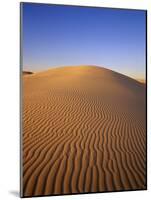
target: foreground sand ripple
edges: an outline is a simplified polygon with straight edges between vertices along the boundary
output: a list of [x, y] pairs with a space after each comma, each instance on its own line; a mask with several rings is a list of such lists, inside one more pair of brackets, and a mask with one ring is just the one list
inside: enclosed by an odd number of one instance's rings
[[144, 189], [146, 188], [146, 124], [145, 85], [130, 78], [107, 69], [93, 66], [79, 66], [77, 67], [66, 67], [51, 69], [47, 71], [23, 76], [23, 196], [61, 194], [110, 191]]

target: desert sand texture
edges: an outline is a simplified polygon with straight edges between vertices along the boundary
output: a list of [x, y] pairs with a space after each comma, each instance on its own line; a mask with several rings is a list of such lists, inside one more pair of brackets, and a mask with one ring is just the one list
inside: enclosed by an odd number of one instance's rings
[[36, 73], [28, 73], [22, 76], [23, 81], [22, 88], [23, 97], [22, 104], [22, 124], [23, 128], [22, 141], [22, 148], [23, 156], [22, 160], [23, 168], [23, 197], [32, 196], [66, 194], [113, 191], [146, 189], [146, 86], [138, 81], [116, 72], [102, 67], [92, 66], [69, 66], [67, 67], [60, 67]]

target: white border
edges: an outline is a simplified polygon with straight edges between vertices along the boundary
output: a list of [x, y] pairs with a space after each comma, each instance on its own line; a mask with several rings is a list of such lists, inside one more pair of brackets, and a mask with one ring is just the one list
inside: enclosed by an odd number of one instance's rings
[[[2, 0], [0, 7], [0, 199], [10, 200], [16, 198], [19, 191], [19, 2], [21, 1], [15, 0]], [[137, 200], [148, 199], [151, 194], [151, 158], [151, 147], [150, 149], [151, 141], [151, 137], [150, 132], [151, 128], [150, 107], [148, 102], [148, 187], [148, 191], [125, 192], [113, 193], [106, 193], [68, 196], [46, 197], [43, 198], [64, 199], [88, 199], [103, 199], [107, 200], [112, 198], [113, 200], [122, 199], [124, 200], [137, 198]], [[100, 0], [48, 0], [41, 1], [30, 0], [26, 2], [35, 2], [48, 3], [78, 5], [93, 6], [110, 7], [123, 8], [148, 9], [148, 43], [151, 44], [150, 35], [151, 37], [151, 28], [150, 30], [151, 22], [151, 7], [148, 5], [151, 5], [150, 0], [108, 0], [104, 1]], [[151, 102], [151, 88], [150, 84], [151, 76], [151, 68], [150, 70], [151, 62], [151, 53], [150, 46], [148, 44], [148, 101]], [[43, 199], [42, 197], [37, 199]]]

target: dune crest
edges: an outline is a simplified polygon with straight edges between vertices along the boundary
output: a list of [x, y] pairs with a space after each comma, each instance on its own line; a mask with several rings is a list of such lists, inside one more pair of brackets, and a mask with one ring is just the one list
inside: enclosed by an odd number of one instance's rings
[[23, 196], [30, 196], [77, 193], [93, 192], [146, 189], [146, 100], [146, 90], [144, 85], [135, 80], [123, 75], [107, 69], [95, 66], [82, 66], [72, 67], [73, 66], [51, 69], [43, 72], [35, 73], [34, 76], [23, 76]]

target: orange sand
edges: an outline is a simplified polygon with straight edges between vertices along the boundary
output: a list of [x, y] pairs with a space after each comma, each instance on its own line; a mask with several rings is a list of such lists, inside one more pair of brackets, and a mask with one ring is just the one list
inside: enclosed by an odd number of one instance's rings
[[92, 66], [83, 66], [71, 67], [73, 66], [53, 69], [38, 73], [23, 76], [23, 197], [30, 196], [61, 194], [110, 191], [146, 189], [146, 112], [145, 85], [134, 80], [126, 76], [104, 68]]

